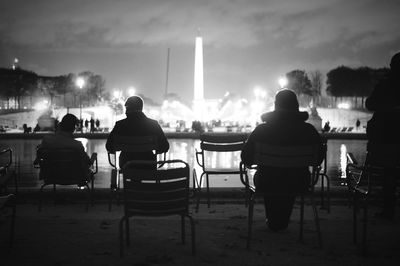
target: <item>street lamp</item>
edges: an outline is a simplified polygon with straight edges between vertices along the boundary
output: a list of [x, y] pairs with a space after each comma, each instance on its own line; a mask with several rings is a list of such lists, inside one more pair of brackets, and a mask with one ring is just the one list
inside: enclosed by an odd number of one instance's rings
[[130, 97], [135, 95], [136, 93], [136, 91], [134, 87], [132, 86], [128, 88], [128, 96]]
[[80, 77], [79, 76], [76, 80], [76, 84], [77, 86], [80, 90], [79, 94], [80, 106], [80, 120], [82, 120], [82, 101], [81, 97], [82, 93], [82, 90], [85, 84], [85, 82], [84, 78]]
[[288, 81], [286, 77], [280, 77], [278, 81], [279, 84], [281, 89], [287, 88], [285, 87], [288, 85]]

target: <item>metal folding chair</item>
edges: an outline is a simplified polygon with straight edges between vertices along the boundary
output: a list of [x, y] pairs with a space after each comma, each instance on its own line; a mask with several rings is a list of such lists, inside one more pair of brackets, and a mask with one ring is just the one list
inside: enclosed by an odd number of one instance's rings
[[[90, 201], [93, 205], [93, 199], [92, 195], [94, 190], [94, 183], [95, 175], [98, 170], [97, 153], [93, 153], [91, 157], [92, 167], [90, 168], [82, 163], [79, 152], [73, 149], [63, 149], [37, 148], [37, 157], [34, 163], [34, 167], [39, 169], [39, 179], [43, 180], [43, 183], [40, 189], [39, 208], [40, 212], [42, 208], [42, 195], [44, 187], [49, 185], [53, 185], [53, 191], [56, 192], [56, 185], [76, 185], [79, 187], [86, 187], [88, 194], [88, 202], [85, 209], [88, 210], [88, 205]], [[89, 182], [91, 186], [89, 189]]]
[[202, 172], [198, 180], [195, 168], [193, 171], [193, 190], [197, 198], [196, 211], [198, 211], [200, 199], [203, 177], [205, 176], [206, 181], [207, 201], [208, 209], [210, 206], [210, 187], [209, 176], [214, 175], [242, 175], [243, 173], [240, 166], [240, 162], [231, 168], [215, 168], [210, 160], [206, 160], [206, 158], [211, 158], [211, 153], [240, 153], [247, 139], [247, 134], [237, 134], [229, 133], [231, 134], [215, 133], [214, 134], [208, 133], [200, 134], [200, 150], [196, 150], [196, 160], [201, 169]]
[[400, 146], [398, 145], [380, 144], [382, 145], [369, 145], [365, 160], [363, 165], [361, 166], [350, 151], [347, 155], [346, 180], [348, 188], [353, 200], [353, 240], [356, 245], [358, 242], [358, 219], [357, 214], [360, 208], [363, 208], [361, 239], [362, 237], [361, 249], [363, 255], [368, 255], [368, 249], [367, 240], [368, 212], [369, 208], [372, 203], [377, 202], [382, 198], [382, 188], [385, 176], [390, 174], [393, 182], [392, 186], [398, 189], [400, 186]]
[[314, 187], [318, 179], [319, 155], [320, 147], [312, 145], [296, 146], [278, 146], [261, 143], [256, 143], [255, 152], [256, 150], [255, 159], [256, 165], [250, 167], [253, 169], [260, 166], [264, 166], [282, 168], [288, 168], [307, 167], [311, 168], [311, 180], [307, 190], [306, 191], [293, 193], [289, 192], [284, 192], [264, 193], [256, 191], [255, 187], [249, 184], [247, 175], [244, 175], [246, 179], [242, 179], [242, 182], [249, 191], [249, 197], [248, 201], [249, 205], [248, 210], [248, 225], [247, 248], [249, 248], [252, 236], [253, 210], [254, 209], [255, 197], [260, 195], [265, 196], [300, 196], [300, 227], [299, 240], [303, 241], [304, 208], [304, 197], [308, 196], [311, 202], [314, 215], [314, 219], [318, 237], [319, 246], [322, 246], [322, 241], [318, 213], [314, 197]]
[[[109, 163], [112, 167], [111, 174], [110, 190], [109, 205], [109, 211], [111, 211], [112, 205], [112, 199], [116, 196], [118, 206], [120, 203], [120, 191], [121, 187], [120, 174], [122, 173], [122, 169], [119, 167], [118, 158], [119, 152], [152, 152], [156, 155], [157, 143], [157, 137], [152, 135], [148, 136], [116, 136], [114, 140], [114, 146], [112, 152], [108, 151], [108, 159]], [[166, 157], [166, 153], [162, 153], [163, 159], [164, 161]]]
[[0, 223], [5, 223], [8, 221], [5, 219], [1, 219], [4, 218], [10, 217], [11, 222], [10, 220], [9, 239], [9, 247], [13, 246], [15, 232], [15, 228], [16, 208], [16, 204], [15, 195], [11, 194], [9, 194], [4, 196], [0, 196]]
[[10, 184], [11, 181], [15, 181], [14, 182], [15, 195], [16, 195], [18, 191], [18, 187], [17, 176], [14, 169], [10, 169], [13, 161], [13, 153], [11, 148], [6, 148], [8, 149], [1, 150], [0, 153], [0, 193], [3, 194], [7, 194], [8, 192], [8, 188]]
[[[331, 207], [330, 200], [330, 179], [328, 175], [327, 174], [327, 141], [326, 138], [322, 144], [323, 146], [323, 158], [324, 158], [322, 163], [318, 168], [318, 176], [320, 177], [321, 187], [320, 185], [321, 191], [320, 193], [321, 209], [326, 209], [329, 214], [330, 212], [330, 205]], [[326, 203], [325, 200], [325, 195], [326, 197]], [[325, 184], [326, 181], [326, 186]]]
[[189, 214], [189, 182], [190, 172], [188, 164], [181, 160], [170, 160], [157, 162], [143, 161], [130, 161], [125, 164], [122, 169], [123, 175], [123, 195], [124, 215], [120, 221], [119, 226], [120, 250], [120, 255], [123, 256], [124, 240], [124, 224], [125, 226], [125, 235], [126, 245], [130, 245], [129, 228], [129, 218], [137, 216], [162, 216], [179, 215], [181, 218], [181, 237], [182, 243], [185, 243], [185, 217], [189, 218], [191, 227], [192, 254], [195, 255], [195, 224], [194, 220]]

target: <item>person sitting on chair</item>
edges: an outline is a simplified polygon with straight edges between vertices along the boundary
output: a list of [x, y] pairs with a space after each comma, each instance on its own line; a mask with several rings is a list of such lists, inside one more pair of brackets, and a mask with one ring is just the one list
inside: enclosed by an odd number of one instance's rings
[[[322, 146], [322, 141], [317, 131], [312, 125], [305, 122], [308, 118], [308, 112], [299, 112], [299, 106], [296, 95], [292, 90], [284, 89], [278, 92], [275, 97], [275, 110], [271, 112], [262, 114], [262, 119], [265, 123], [258, 125], [250, 135], [241, 153], [241, 159], [245, 165], [254, 165], [255, 143], [263, 143], [282, 146], [304, 145], [313, 144]], [[254, 178], [254, 183], [258, 192], [273, 193], [287, 193], [295, 195], [296, 193], [304, 191], [309, 188], [310, 180], [310, 173], [308, 167], [302, 168], [294, 168], [290, 169], [284, 168], [261, 167], [258, 168]], [[267, 222], [269, 228], [274, 231], [287, 229], [295, 198], [295, 196], [265, 196], [264, 200]]]
[[[58, 125], [58, 127], [55, 134], [49, 135], [44, 136], [41, 142], [38, 147], [38, 149], [42, 148], [53, 149], [71, 149], [75, 150], [79, 153], [83, 168], [88, 170], [88, 173], [90, 173], [90, 167], [92, 166], [94, 158], [89, 158], [81, 142], [74, 139], [73, 134], [77, 125], [79, 121], [75, 115], [71, 114], [66, 114]], [[37, 163], [37, 158], [34, 162]]]
[[[392, 57], [390, 64], [390, 72], [388, 77], [377, 84], [372, 93], [366, 100], [365, 105], [367, 109], [374, 112], [373, 116], [367, 123], [367, 127], [366, 131], [368, 140], [367, 149], [368, 150], [374, 145], [379, 145], [383, 144], [392, 145], [400, 145], [400, 131], [398, 126], [400, 123], [400, 52]], [[386, 168], [383, 180], [383, 187], [384, 203], [383, 212], [377, 215], [384, 218], [393, 219], [394, 217], [396, 198], [396, 178], [400, 179], [400, 173], [394, 169]], [[378, 154], [375, 156], [379, 157], [382, 156]]]
[[[134, 137], [145, 136], [157, 136], [157, 143], [158, 147], [156, 151], [159, 154], [167, 152], [169, 149], [169, 143], [161, 127], [156, 120], [150, 119], [142, 112], [143, 106], [143, 101], [141, 97], [137, 96], [130, 96], [125, 103], [126, 111], [126, 118], [118, 121], [116, 123], [109, 135], [106, 144], [107, 151], [114, 152], [114, 148], [115, 138], [118, 136], [130, 136]], [[151, 152], [121, 152], [119, 159], [119, 166], [122, 167], [127, 162], [131, 160], [156, 160], [156, 155]]]

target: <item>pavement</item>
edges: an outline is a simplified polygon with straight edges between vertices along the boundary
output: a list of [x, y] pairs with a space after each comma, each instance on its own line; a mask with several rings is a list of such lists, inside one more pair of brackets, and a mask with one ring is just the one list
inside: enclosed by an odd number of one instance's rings
[[250, 266], [271, 265], [399, 265], [400, 257], [400, 239], [399, 214], [394, 221], [378, 220], [372, 216], [379, 209], [371, 208], [368, 232], [368, 256], [363, 256], [360, 251], [360, 246], [353, 243], [352, 234], [352, 209], [346, 205], [347, 201], [333, 199], [330, 213], [323, 209], [319, 209], [323, 246], [319, 249], [312, 210], [309, 204], [305, 206], [304, 242], [298, 242], [299, 226], [299, 205], [295, 206], [288, 229], [281, 232], [272, 232], [266, 226], [262, 201], [258, 202], [255, 207], [252, 244], [250, 249], [246, 249], [247, 224], [247, 207], [238, 199], [214, 199], [210, 208], [204, 203], [200, 204], [200, 209], [197, 214], [192, 203], [190, 207], [191, 214], [195, 220], [196, 236], [196, 256], [191, 255], [190, 226], [186, 222], [186, 244], [181, 244], [180, 229], [180, 219], [174, 216], [158, 218], [143, 217], [131, 219], [131, 245], [124, 248], [125, 254], [121, 259], [119, 252], [118, 223], [123, 214], [123, 206], [114, 204], [110, 212], [106, 201], [96, 200], [86, 213], [84, 201], [60, 200], [55, 204], [49, 197], [44, 202], [42, 212], [38, 211], [36, 199], [25, 199], [17, 204], [16, 233], [13, 248], [7, 247], [5, 234], [8, 226], [0, 221], [0, 247], [1, 254], [0, 265], [132, 265], [137, 266], [160, 265], [246, 265]]

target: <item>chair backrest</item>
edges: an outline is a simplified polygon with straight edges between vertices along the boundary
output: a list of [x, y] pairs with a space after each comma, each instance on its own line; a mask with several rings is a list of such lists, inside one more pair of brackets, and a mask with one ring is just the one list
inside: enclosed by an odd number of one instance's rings
[[[364, 163], [363, 170], [363, 175], [367, 175], [367, 178], [361, 177], [360, 185], [376, 186], [381, 187], [382, 185], [382, 176], [389, 173], [397, 176], [396, 177], [400, 176], [400, 144], [369, 144], [366, 158]], [[393, 181], [400, 183], [400, 179], [398, 178]]]
[[[157, 145], [157, 137], [152, 135], [147, 136], [115, 136], [113, 142], [114, 147], [114, 151], [133, 152], [151, 152], [156, 153]], [[117, 169], [117, 154], [114, 152], [108, 152], [108, 160], [110, 164], [113, 168]], [[165, 154], [164, 157], [165, 159]]]
[[288, 168], [305, 167], [309, 166], [313, 167], [317, 167], [319, 164], [318, 160], [320, 148], [316, 145], [307, 145], [285, 146], [281, 146], [273, 145], [262, 143], [256, 143], [255, 148], [255, 164], [264, 166]]
[[230, 134], [217, 133], [212, 134], [206, 133], [200, 135], [200, 142], [201, 140], [200, 147], [201, 149], [206, 151], [227, 152], [241, 151], [247, 139], [247, 134], [234, 134], [230, 133]]
[[5, 174], [10, 166], [11, 166], [12, 162], [12, 149], [10, 148], [6, 148], [8, 149], [1, 150], [0, 153], [0, 174]]
[[150, 135], [152, 136], [116, 136], [114, 139], [114, 147], [115, 151], [134, 152], [140, 152], [155, 151], [157, 148], [157, 138], [158, 137]]
[[[188, 212], [189, 196], [189, 179], [190, 173], [188, 164], [181, 160], [170, 160], [166, 161], [151, 162], [147, 161], [130, 161], [125, 164], [123, 168], [124, 203], [125, 215], [130, 216], [134, 215], [159, 216], [175, 214], [184, 214]], [[144, 166], [145, 169], [135, 167], [138, 165]], [[163, 165], [163, 168], [157, 168], [156, 165]]]
[[44, 180], [45, 184], [62, 184], [60, 185], [85, 184], [88, 177], [88, 167], [85, 167], [80, 155], [79, 151], [72, 149], [65, 149], [67, 148], [60, 149], [38, 148], [37, 153], [37, 158], [40, 170], [39, 177]]

